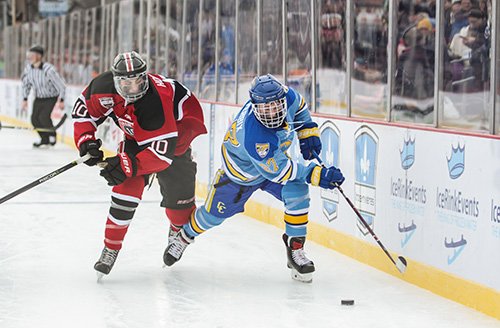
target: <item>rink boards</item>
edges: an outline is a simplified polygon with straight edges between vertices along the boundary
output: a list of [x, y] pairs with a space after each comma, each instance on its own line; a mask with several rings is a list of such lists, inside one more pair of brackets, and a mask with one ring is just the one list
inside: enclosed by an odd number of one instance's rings
[[[340, 167], [346, 178], [343, 188], [386, 247], [395, 254], [403, 255], [409, 260], [407, 273], [402, 277], [357, 219], [353, 211], [339, 193], [310, 188], [311, 206], [309, 217], [308, 239], [312, 240], [419, 286], [500, 319], [500, 141], [492, 138], [446, 133], [429, 130], [370, 123], [355, 120], [314, 117], [320, 126], [323, 146], [321, 157], [326, 164]], [[198, 138], [193, 145], [193, 153], [198, 163], [198, 196], [204, 197], [211, 177], [220, 164], [220, 144], [230, 121], [239, 108], [234, 106], [204, 102], [205, 119], [210, 134]], [[27, 124], [30, 115], [19, 110], [21, 95], [20, 82], [0, 79], [0, 119], [3, 124]], [[262, 221], [282, 227], [282, 205], [267, 194], [257, 192], [246, 206], [246, 214]], [[99, 134], [108, 150], [114, 150], [122, 135], [113, 123], [107, 122], [99, 128]], [[66, 114], [70, 114], [72, 103], [81, 91], [81, 87], [68, 87]], [[72, 144], [72, 127], [69, 119], [58, 131], [68, 143]], [[301, 158], [297, 144], [292, 144], [290, 155], [295, 158]]]

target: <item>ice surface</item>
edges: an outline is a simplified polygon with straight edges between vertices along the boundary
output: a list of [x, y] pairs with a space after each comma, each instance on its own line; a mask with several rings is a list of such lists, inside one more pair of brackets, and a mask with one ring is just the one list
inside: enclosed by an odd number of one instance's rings
[[[109, 188], [98, 174], [98, 169], [80, 165], [41, 185], [0, 205], [0, 328], [89, 327], [304, 327], [482, 327], [500, 327], [500, 322], [473, 310], [416, 287], [310, 242], [306, 243], [306, 251], [315, 262], [317, 268], [312, 285], [291, 281], [279, 229], [242, 216], [235, 217], [200, 237], [188, 248], [181, 261], [170, 268], [162, 268], [162, 255], [166, 245], [168, 226], [163, 210], [159, 206], [160, 196], [156, 185], [145, 193], [143, 202], [139, 207], [113, 271], [98, 284], [93, 266], [100, 254], [109, 199]], [[31, 144], [36, 138], [32, 132], [0, 130], [0, 197], [79, 157], [75, 149], [60, 144], [49, 150], [32, 149]], [[355, 305], [348, 307], [339, 305], [342, 299], [355, 299]]]

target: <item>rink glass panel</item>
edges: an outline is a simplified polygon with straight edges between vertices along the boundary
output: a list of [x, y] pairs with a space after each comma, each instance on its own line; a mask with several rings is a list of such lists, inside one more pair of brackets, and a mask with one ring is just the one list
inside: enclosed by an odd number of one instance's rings
[[183, 61], [184, 68], [183, 71], [183, 83], [191, 90], [197, 92], [198, 88], [198, 80], [199, 82], [198, 72], [199, 26], [200, 2], [199, 0], [186, 0], [186, 18], [184, 30], [185, 34], [183, 38], [184, 42]]
[[287, 12], [287, 46], [288, 48], [286, 53], [287, 63], [287, 76], [286, 83], [304, 96], [308, 104], [312, 105], [312, 74], [311, 51], [311, 39], [312, 35], [311, 30], [311, 1], [292, 0], [288, 1]]
[[200, 98], [210, 100], [215, 100], [216, 95], [214, 75], [209, 73], [209, 69], [215, 65], [215, 60], [216, 24], [216, 0], [203, 0], [202, 19], [200, 29], [200, 34], [202, 46], [201, 61], [200, 63], [201, 67], [201, 75]]
[[496, 77], [495, 100], [495, 123], [496, 128], [495, 129], [496, 134], [500, 134], [500, 41], [499, 43], [498, 38], [500, 35], [500, 22], [497, 20], [500, 15], [500, 5], [497, 3], [497, 13], [496, 20], [497, 26], [496, 31], [497, 29], [497, 48], [495, 65], [496, 73]]
[[[41, 44], [46, 50], [45, 60], [53, 64], [69, 84], [84, 85], [93, 77], [109, 68], [117, 51], [136, 50], [147, 57], [150, 70], [183, 81], [203, 99], [243, 104], [247, 99], [250, 82], [255, 75], [270, 73], [298, 89], [319, 113], [379, 119], [488, 133], [498, 133], [500, 124], [499, 51], [494, 51], [498, 43], [493, 34], [500, 33], [494, 14], [500, 5], [490, 0], [471, 1], [465, 0], [452, 5], [450, 1], [438, 1], [435, 9], [433, 1], [399, 0], [394, 2], [379, 0], [332, 1], [326, 0], [297, 1], [271, 0], [189, 0], [185, 1], [136, 0], [109, 3], [104, 6], [73, 12], [65, 16], [45, 18], [31, 23], [19, 23], [14, 26], [5, 26], [0, 40], [4, 46], [0, 50], [0, 75], [18, 80], [26, 63], [26, 50], [35, 44]], [[472, 24], [474, 33], [465, 31], [462, 40], [453, 41], [452, 29], [458, 12], [463, 7], [468, 10], [474, 7], [481, 13], [466, 19], [465, 27]], [[210, 71], [218, 57], [218, 66], [227, 61], [233, 68], [220, 70], [219, 89], [215, 90], [215, 76]], [[219, 32], [217, 36], [215, 17], [219, 17]]]
[[397, 16], [393, 41], [391, 49], [395, 62], [391, 98], [392, 120], [397, 121], [430, 124], [434, 123], [434, 111], [435, 49], [435, 28], [432, 23], [435, 19], [435, 11], [430, 8], [423, 8], [419, 5], [421, 1], [415, 0], [408, 1], [398, 0], [396, 8]]
[[353, 70], [351, 76], [351, 111], [353, 116], [382, 119], [386, 118], [387, 81], [388, 63], [388, 8], [385, 1], [379, 0], [375, 0], [368, 2], [364, 0], [354, 0], [353, 15], [354, 13], [354, 32], [352, 64]]
[[262, 37], [261, 35], [260, 73], [265, 74], [270, 73], [283, 82], [283, 47], [282, 0], [267, 0], [262, 2], [262, 12], [261, 23]]
[[[5, 35], [4, 31], [7, 23], [3, 19], [1, 20], [0, 21], [0, 30], [3, 32], [0, 32], [0, 78], [4, 78], [6, 76], [5, 67], [5, 47], [4, 45], [6, 44]], [[7, 4], [0, 6], [0, 17], [5, 17], [7, 14]]]
[[346, 35], [347, 31], [346, 12], [346, 0], [340, 0], [338, 1], [316, 0], [317, 13], [316, 25], [318, 30], [316, 44], [317, 67], [316, 69], [317, 81], [316, 85], [317, 111], [321, 113], [328, 114], [347, 115], [347, 58]]
[[[220, 17], [219, 36], [218, 40], [219, 44], [218, 50], [219, 52], [219, 68], [218, 101], [227, 102], [234, 102], [235, 100], [236, 80], [235, 69], [234, 70], [236, 50], [235, 49], [235, 28], [236, 22], [235, 18], [236, 12], [236, 4], [234, 0], [220, 0]], [[209, 74], [215, 73], [215, 66], [209, 69]]]
[[250, 0], [248, 1], [238, 1], [238, 34], [237, 32], [238, 44], [237, 52], [238, 60], [238, 72], [239, 76], [238, 81], [238, 88], [237, 103], [244, 104], [248, 99], [248, 90], [253, 77], [257, 75], [257, 61], [255, 60], [257, 52], [257, 31], [256, 27], [257, 17], [257, 5], [256, 0]]
[[[489, 128], [489, 122], [491, 110], [490, 83], [491, 19], [492, 15], [491, 8], [491, 1], [479, 1], [476, 5], [468, 0], [463, 0], [461, 4], [455, 4], [444, 13], [440, 28], [445, 32], [442, 40], [443, 54], [439, 67], [439, 74], [441, 74], [441, 81], [439, 98], [441, 110], [439, 120], [440, 126], [488, 132]], [[474, 16], [464, 17], [462, 10], [475, 10]], [[464, 27], [458, 27], [461, 20]], [[481, 13], [482, 17], [478, 17], [477, 13]], [[453, 13], [455, 18], [449, 18]]]
[[158, 47], [159, 37], [158, 33], [159, 27], [159, 2], [156, 0], [148, 0], [147, 7], [147, 19], [148, 29], [146, 37], [147, 43], [149, 46], [146, 52], [148, 61], [148, 65], [151, 71], [158, 74]]

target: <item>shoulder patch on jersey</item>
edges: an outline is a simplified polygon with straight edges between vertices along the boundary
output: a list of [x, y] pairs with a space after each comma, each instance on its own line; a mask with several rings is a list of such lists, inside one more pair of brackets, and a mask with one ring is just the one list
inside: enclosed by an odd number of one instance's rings
[[255, 145], [255, 149], [257, 153], [261, 158], [265, 158], [269, 152], [270, 146], [270, 144], [268, 143], [256, 143]]
[[105, 108], [110, 109], [114, 106], [114, 101], [112, 97], [100, 97], [99, 100], [100, 104]]

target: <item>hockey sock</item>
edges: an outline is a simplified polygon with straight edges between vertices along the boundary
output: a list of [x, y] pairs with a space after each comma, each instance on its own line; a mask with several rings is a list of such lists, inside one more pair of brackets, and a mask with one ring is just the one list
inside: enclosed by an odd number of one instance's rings
[[127, 232], [129, 225], [119, 225], [113, 222], [108, 218], [106, 223], [105, 236], [104, 243], [107, 248], [115, 250], [120, 250], [122, 246], [122, 243]]
[[196, 205], [192, 205], [191, 207], [184, 209], [174, 209], [166, 208], [165, 212], [170, 221], [172, 225], [179, 227], [180, 227], [189, 222], [190, 216], [192, 212], [196, 209]]

